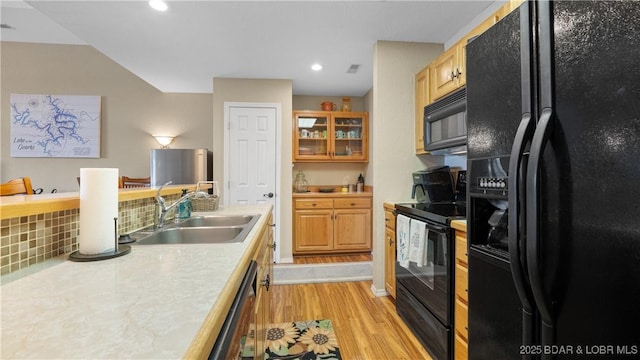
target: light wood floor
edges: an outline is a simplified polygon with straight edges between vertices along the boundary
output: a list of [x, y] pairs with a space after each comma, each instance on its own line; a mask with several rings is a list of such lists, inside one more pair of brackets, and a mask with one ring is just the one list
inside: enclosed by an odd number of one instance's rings
[[357, 262], [372, 261], [372, 255], [369, 253], [359, 253], [357, 254], [326, 255], [316, 255], [294, 256], [293, 259], [293, 264], [305, 264], [328, 263], [351, 262]]
[[321, 319], [330, 319], [333, 323], [343, 360], [364, 360], [405, 359], [409, 360], [432, 359], [396, 313], [394, 300], [390, 297], [375, 297], [370, 289], [371, 281], [330, 283], [286, 285], [275, 285], [272, 289], [272, 323]]

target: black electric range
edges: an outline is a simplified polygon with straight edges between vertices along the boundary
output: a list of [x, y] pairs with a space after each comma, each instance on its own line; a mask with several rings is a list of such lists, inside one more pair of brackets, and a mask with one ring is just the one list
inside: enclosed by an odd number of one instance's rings
[[[396, 260], [396, 311], [432, 356], [438, 359], [453, 360], [453, 305], [454, 241], [455, 237], [454, 230], [449, 226], [452, 220], [465, 219], [466, 213], [466, 202], [459, 202], [411, 203], [399, 203], [395, 205], [397, 216], [403, 215], [409, 218], [411, 222], [418, 220], [425, 223], [427, 231], [425, 237], [427, 253], [427, 257], [430, 261], [427, 266], [420, 266], [416, 263], [410, 262], [403, 264]], [[396, 220], [397, 232], [399, 222]]]

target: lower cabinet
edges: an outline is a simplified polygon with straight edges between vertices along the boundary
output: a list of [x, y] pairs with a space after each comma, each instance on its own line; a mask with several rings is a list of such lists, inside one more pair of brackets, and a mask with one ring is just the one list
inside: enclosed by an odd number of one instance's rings
[[395, 266], [396, 258], [396, 245], [395, 214], [395, 208], [394, 204], [388, 203], [384, 203], [385, 225], [385, 290], [394, 298], [396, 298]]
[[468, 357], [468, 269], [467, 242], [466, 225], [460, 226], [454, 221], [451, 226], [456, 229], [455, 236], [455, 290], [454, 313], [454, 356], [456, 360], [466, 360]]
[[271, 322], [271, 313], [270, 309], [271, 303], [271, 298], [270, 291], [273, 280], [273, 261], [274, 243], [273, 234], [272, 217], [270, 214], [267, 222], [267, 226], [261, 230], [260, 237], [262, 241], [254, 256], [258, 266], [256, 281], [256, 296], [254, 312], [254, 325], [253, 329], [247, 336], [246, 342], [253, 342], [255, 351], [254, 355], [254, 359], [264, 359], [267, 342], [267, 335], [268, 327]]
[[294, 227], [293, 254], [315, 254], [371, 251], [372, 243], [371, 197], [356, 197], [330, 198], [314, 198], [294, 199], [295, 206], [293, 223]]

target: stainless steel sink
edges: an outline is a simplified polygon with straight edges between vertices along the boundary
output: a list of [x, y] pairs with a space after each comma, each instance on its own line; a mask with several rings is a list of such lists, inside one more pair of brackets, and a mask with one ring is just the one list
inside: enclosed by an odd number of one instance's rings
[[232, 243], [239, 243], [243, 242], [259, 218], [259, 215], [248, 215], [246, 216], [199, 216], [188, 219], [181, 222], [164, 227], [149, 234], [142, 232], [144, 235], [140, 237], [135, 233], [131, 235], [138, 240], [134, 244], [143, 245], [180, 244], [209, 244]]
[[235, 226], [244, 225], [250, 222], [256, 216], [248, 215], [241, 215], [237, 216], [200, 216], [192, 217], [175, 225], [181, 227], [198, 227]]

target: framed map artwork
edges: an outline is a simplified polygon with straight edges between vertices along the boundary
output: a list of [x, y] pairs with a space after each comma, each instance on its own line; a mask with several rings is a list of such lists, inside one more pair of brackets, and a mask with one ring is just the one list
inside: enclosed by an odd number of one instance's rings
[[44, 95], [10, 94], [11, 124], [10, 153], [11, 157], [48, 157], [71, 158], [100, 158], [101, 96]]

